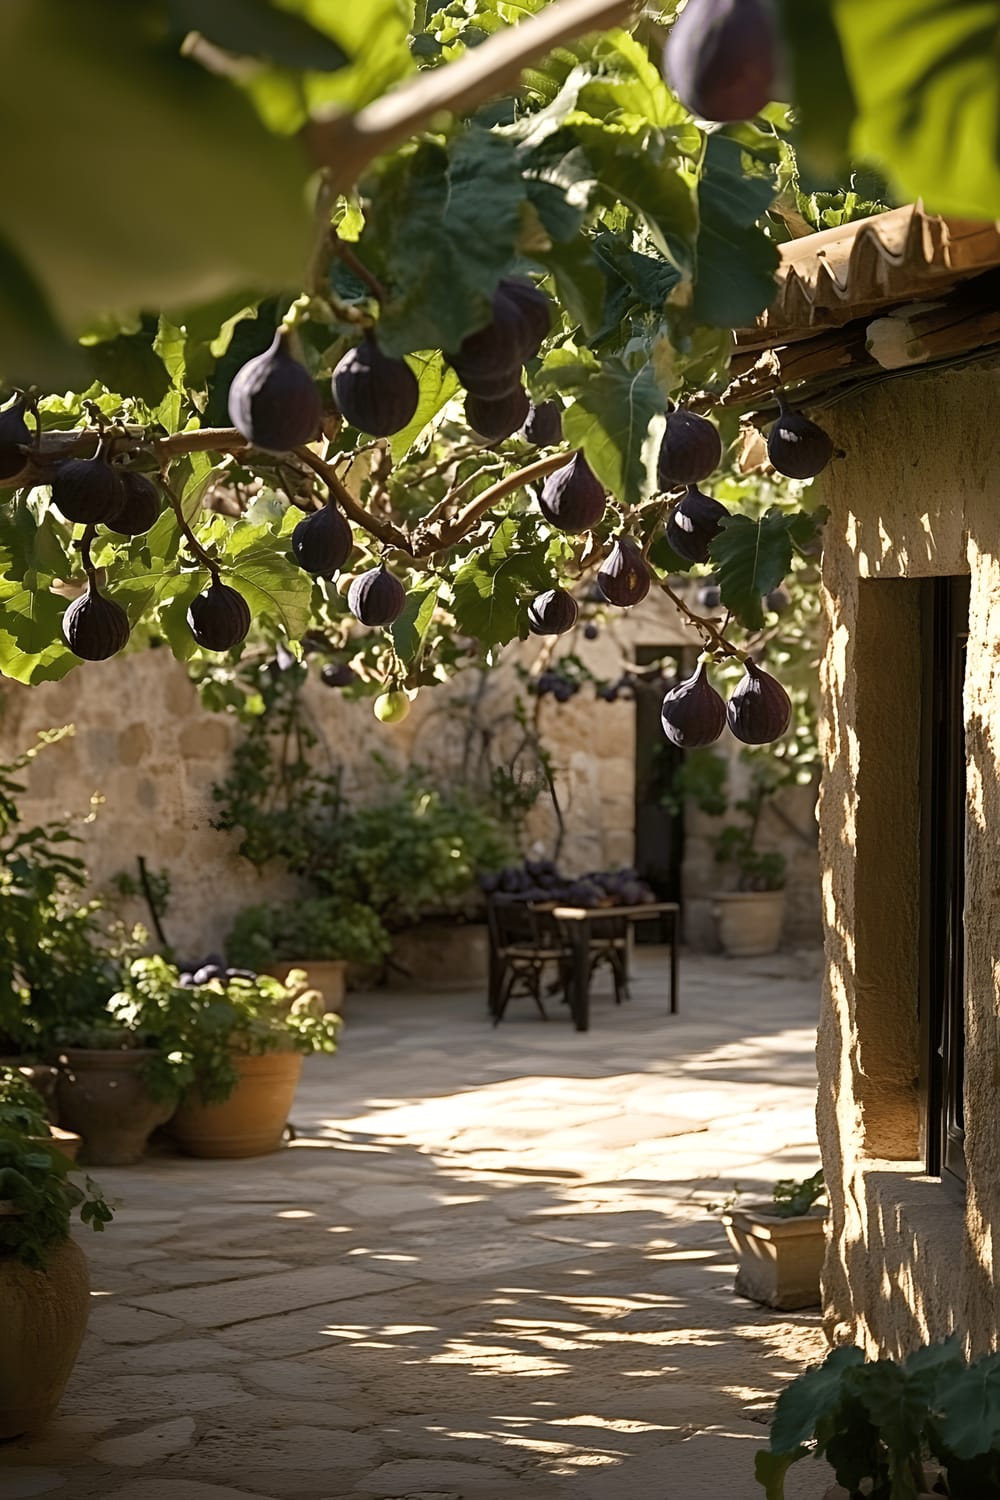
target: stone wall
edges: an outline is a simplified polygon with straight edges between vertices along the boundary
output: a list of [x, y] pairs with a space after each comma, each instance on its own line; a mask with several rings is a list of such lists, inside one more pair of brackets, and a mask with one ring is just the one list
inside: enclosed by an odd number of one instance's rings
[[[824, 775], [819, 822], [828, 971], [819, 1034], [819, 1135], [832, 1200], [833, 1236], [825, 1273], [826, 1320], [830, 1335], [894, 1355], [959, 1329], [979, 1351], [997, 1344], [1000, 1319], [995, 1260], [1000, 1234], [1000, 1121], [996, 1106], [997, 1057], [1000, 1053], [1000, 560], [1000, 439], [993, 416], [1000, 393], [998, 372], [982, 369], [906, 378], [837, 405], [829, 415], [829, 430], [845, 453], [823, 477], [821, 498], [832, 508], [822, 560], [829, 634], [824, 670]], [[919, 1016], [921, 602], [918, 579], [971, 573], [971, 606], [965, 686], [968, 807], [965, 926], [966, 1019], [965, 1148], [969, 1181], [966, 1203], [924, 1172], [918, 1080], [925, 1050]]]
[[[43, 728], [73, 723], [75, 735], [41, 754], [29, 772], [25, 816], [36, 819], [67, 811], [84, 815], [95, 792], [104, 799], [93, 821], [83, 826], [86, 853], [98, 889], [120, 870], [135, 871], [136, 856], [169, 870], [172, 888], [168, 933], [177, 949], [192, 955], [218, 949], [235, 913], [251, 902], [289, 889], [281, 870], [257, 874], [236, 852], [234, 839], [213, 829], [212, 785], [223, 777], [241, 729], [233, 717], [204, 712], [182, 666], [161, 649], [78, 668], [62, 682], [29, 689], [5, 683], [0, 690], [0, 759], [10, 759]], [[510, 714], [518, 683], [514, 662], [530, 663], [540, 644], [531, 642], [510, 653], [512, 663], [492, 673], [463, 673], [448, 686], [421, 693], [403, 724], [387, 728], [373, 719], [370, 702], [350, 702], [317, 682], [307, 688], [306, 706], [326, 763], [345, 767], [346, 790], [361, 797], [371, 795], [378, 781], [371, 757], [374, 751], [398, 767], [414, 759], [445, 780], [468, 772], [467, 750], [485, 728], [491, 733], [496, 757], [511, 753], [519, 736]], [[634, 856], [635, 710], [632, 702], [603, 703], [586, 688], [564, 706], [546, 697], [539, 706], [541, 734], [552, 756], [565, 830], [559, 861], [570, 872], [629, 864]], [[819, 892], [814, 818], [808, 790], [794, 789], [781, 798], [787, 821], [770, 818], [763, 842], [786, 851], [792, 866], [787, 942], [804, 946], [819, 940]], [[641, 647], [693, 646], [692, 636], [668, 601], [649, 599], [640, 610], [607, 623], [595, 642], [573, 641], [595, 674], [613, 680]], [[720, 882], [708, 846], [709, 823], [693, 812], [684, 877], [691, 941], [702, 947], [715, 943], [709, 896]], [[551, 854], [558, 826], [544, 798], [532, 816], [527, 836]], [[127, 914], [141, 920], [144, 910], [138, 904]], [[739, 747], [730, 740], [726, 752], [734, 756]]]

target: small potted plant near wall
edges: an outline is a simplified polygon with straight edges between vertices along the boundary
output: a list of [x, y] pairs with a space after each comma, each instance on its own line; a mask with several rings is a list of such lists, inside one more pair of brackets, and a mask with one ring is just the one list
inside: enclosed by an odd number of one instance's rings
[[771, 1203], [728, 1204], [721, 1218], [730, 1244], [737, 1256], [738, 1269], [735, 1284], [736, 1293], [763, 1305], [789, 1310], [816, 1305], [820, 1299], [820, 1276], [825, 1252], [827, 1211], [818, 1203], [826, 1194], [821, 1170], [805, 1180], [784, 1179], [776, 1182]]
[[81, 1186], [73, 1179], [71, 1161], [62, 1153], [36, 1141], [11, 1126], [0, 1124], [0, 1331], [0, 1441], [40, 1430], [57, 1406], [73, 1368], [86, 1327], [89, 1307], [89, 1279], [85, 1255], [70, 1236], [72, 1214], [98, 1231], [113, 1217], [99, 1190], [88, 1178]]
[[389, 951], [392, 940], [370, 906], [331, 897], [315, 897], [299, 901], [254, 905], [239, 913], [226, 940], [226, 952], [230, 963], [244, 969], [268, 974], [285, 984], [293, 971], [304, 971], [310, 988], [321, 993], [327, 1011], [343, 1014], [349, 966], [360, 971], [377, 971]]
[[159, 956], [136, 959], [130, 966], [124, 987], [109, 1003], [110, 1012], [134, 1034], [156, 1045], [146, 1067], [146, 1083], [154, 1095], [181, 1099], [169, 1130], [183, 1150], [202, 1157], [249, 1157], [267, 1153], [280, 1148], [306, 1053], [335, 1051], [340, 1018], [322, 1010], [320, 995], [306, 989], [304, 975], [292, 972], [287, 986], [269, 976], [232, 973], [199, 985], [183, 985], [178, 969]]
[[785, 856], [778, 851], [760, 851], [754, 846], [756, 823], [749, 826], [730, 825], [723, 829], [716, 842], [715, 857], [717, 862], [736, 872], [736, 889], [717, 892], [713, 899], [722, 949], [730, 957], [762, 956], [775, 952], [779, 948], [784, 918], [787, 863]]
[[175, 1088], [164, 1089], [152, 1065], [157, 1061], [156, 1048], [105, 1009], [100, 1017], [85, 1025], [62, 1026], [58, 1033], [60, 1038], [57, 1098], [60, 1121], [83, 1138], [79, 1159], [89, 1165], [117, 1166], [134, 1164], [142, 1158], [152, 1131], [172, 1117], [178, 1098]]

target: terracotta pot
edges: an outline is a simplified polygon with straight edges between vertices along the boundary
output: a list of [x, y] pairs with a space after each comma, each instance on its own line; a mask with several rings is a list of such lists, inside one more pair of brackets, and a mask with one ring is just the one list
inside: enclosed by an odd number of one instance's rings
[[48, 1137], [33, 1136], [28, 1138], [32, 1143], [44, 1147], [54, 1147], [71, 1160], [76, 1162], [82, 1143], [81, 1136], [73, 1132], [67, 1131], [57, 1126], [53, 1126]]
[[784, 1310], [791, 1310], [817, 1305], [820, 1301], [820, 1278], [826, 1247], [827, 1209], [812, 1208], [808, 1214], [791, 1217], [777, 1217], [766, 1203], [731, 1209], [721, 1217], [730, 1243], [739, 1261], [734, 1291], [753, 1301]]
[[323, 998], [323, 1010], [343, 1015], [346, 992], [347, 963], [343, 960], [302, 960], [277, 964], [265, 971], [284, 984], [289, 973], [296, 969], [305, 970], [308, 981], [307, 988], [319, 991]]
[[248, 1157], [271, 1153], [280, 1149], [303, 1065], [303, 1055], [297, 1052], [282, 1051], [253, 1056], [236, 1054], [233, 1060], [240, 1074], [240, 1082], [228, 1099], [220, 1103], [205, 1103], [195, 1091], [189, 1092], [182, 1101], [171, 1124], [171, 1134], [184, 1151], [196, 1156], [218, 1158]]
[[152, 1130], [171, 1116], [175, 1104], [153, 1099], [143, 1082], [142, 1071], [153, 1053], [152, 1049], [67, 1049], [60, 1057], [61, 1072], [58, 1087], [59, 1116], [65, 1126], [84, 1137], [79, 1159], [85, 1164], [109, 1166], [134, 1164], [141, 1158]]
[[719, 926], [720, 941], [728, 957], [760, 956], [775, 952], [779, 946], [785, 910], [785, 891], [781, 890], [765, 892], [737, 892], [717, 894], [713, 899], [714, 910]]
[[0, 1441], [40, 1430], [56, 1409], [74, 1366], [87, 1324], [89, 1305], [89, 1279], [86, 1256], [71, 1239], [50, 1253], [45, 1271], [34, 1270], [9, 1257], [0, 1258], [0, 1305], [4, 1309], [0, 1324]]

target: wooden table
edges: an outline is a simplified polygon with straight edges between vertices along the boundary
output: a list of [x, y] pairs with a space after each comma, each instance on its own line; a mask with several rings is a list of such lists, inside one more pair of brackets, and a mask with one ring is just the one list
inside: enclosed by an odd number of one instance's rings
[[629, 924], [639, 921], [656, 919], [669, 927], [670, 961], [670, 983], [669, 1014], [678, 1013], [678, 928], [680, 908], [676, 902], [651, 902], [630, 906], [583, 908], [564, 906], [545, 906], [546, 910], [564, 931], [572, 952], [572, 966], [569, 1001], [574, 1025], [577, 1031], [587, 1031], [589, 1027], [590, 948], [593, 922], [603, 919], [623, 919]]

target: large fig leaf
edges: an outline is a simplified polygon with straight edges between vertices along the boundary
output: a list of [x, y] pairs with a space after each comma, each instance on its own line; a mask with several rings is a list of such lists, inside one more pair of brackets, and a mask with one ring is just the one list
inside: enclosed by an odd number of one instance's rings
[[807, 1371], [782, 1392], [777, 1404], [771, 1432], [771, 1452], [782, 1455], [795, 1454], [803, 1444], [814, 1438], [818, 1424], [829, 1422], [841, 1402], [845, 1373], [865, 1362], [862, 1350], [849, 1346], [841, 1346], [830, 1353], [823, 1364]]
[[710, 554], [718, 574], [723, 604], [750, 630], [761, 629], [765, 623], [761, 598], [778, 586], [791, 568], [793, 545], [801, 546], [808, 536], [815, 533], [818, 515], [803, 512], [788, 514], [773, 506], [764, 515], [756, 519], [740, 514], [731, 516], [722, 522], [722, 529], [711, 545]]
[[458, 570], [453, 583], [453, 611], [458, 631], [478, 639], [484, 647], [505, 644], [525, 630], [526, 600], [553, 584], [545, 561], [544, 545], [533, 540], [532, 528], [521, 528], [513, 517], [507, 517], [496, 530], [488, 547], [472, 557]]
[[395, 355], [434, 348], [457, 349], [466, 334], [489, 320], [489, 299], [499, 279], [512, 264], [527, 190], [512, 141], [475, 127], [457, 138], [451, 151], [433, 142], [393, 157], [364, 184], [369, 200], [359, 254], [377, 268], [390, 289], [379, 320], [379, 340], [386, 352]]
[[774, 275], [779, 262], [778, 248], [756, 223], [772, 203], [776, 188], [771, 164], [763, 161], [740, 140], [717, 134], [708, 136], [698, 195], [700, 217], [693, 311], [696, 321], [716, 327], [732, 328], [748, 326], [771, 301], [775, 292]]
[[649, 436], [652, 420], [665, 411], [665, 399], [656, 381], [652, 365], [647, 363], [633, 369], [624, 359], [617, 358], [607, 362], [581, 389], [576, 400], [564, 413], [564, 432], [569, 443], [582, 448], [589, 464], [608, 490], [626, 506], [633, 506], [656, 486], [652, 475]]
[[[57, 323], [73, 333], [110, 309], [186, 306], [236, 287], [297, 285], [308, 251], [311, 230], [305, 195], [306, 164], [296, 143], [268, 133], [238, 88], [179, 55], [168, 37], [150, 28], [147, 7], [108, 0], [6, 0], [0, 8], [0, 127], [11, 146], [5, 163], [4, 233], [54, 308]], [[31, 122], [31, 142], [17, 147], [26, 120]]]
[[[836, 110], [840, 131], [854, 104], [857, 113], [850, 139], [851, 154], [885, 167], [905, 198], [922, 198], [929, 210], [963, 217], [989, 219], [1000, 218], [1000, 89], [998, 85], [998, 37], [1000, 33], [1000, 0], [830, 0], [810, 6], [787, 0], [789, 10], [801, 13], [790, 32], [798, 94], [806, 101], [825, 98], [820, 73], [841, 80], [834, 99], [827, 98], [824, 107]], [[831, 17], [842, 49], [842, 61], [829, 45]]]

